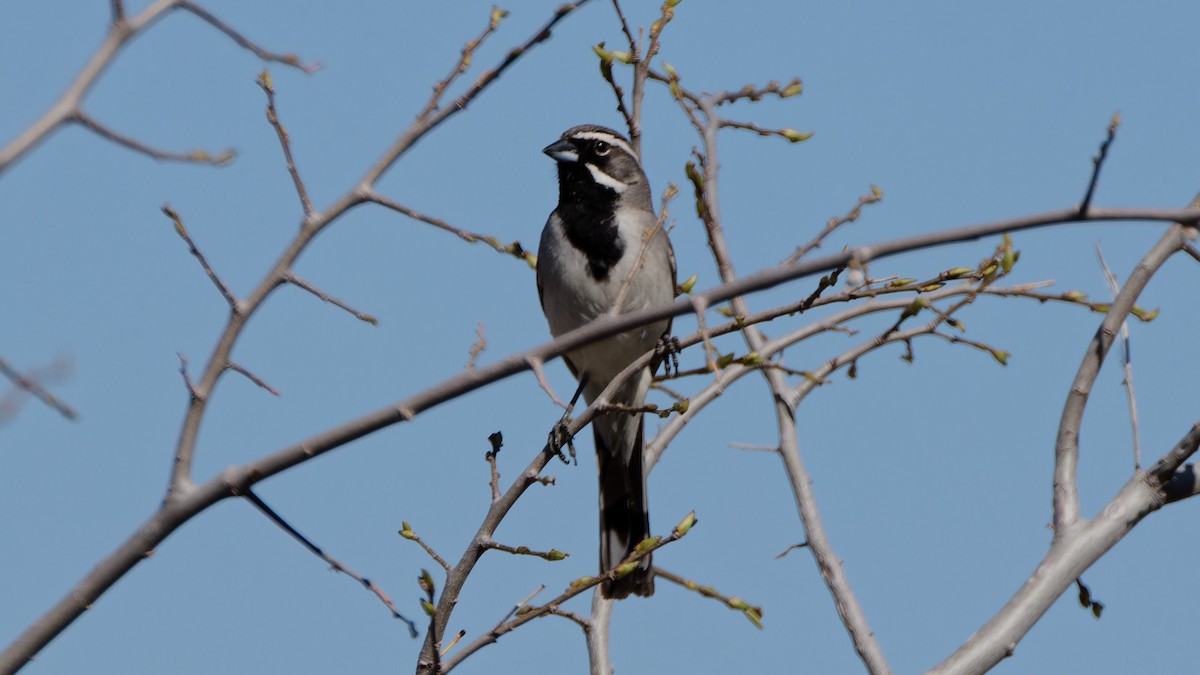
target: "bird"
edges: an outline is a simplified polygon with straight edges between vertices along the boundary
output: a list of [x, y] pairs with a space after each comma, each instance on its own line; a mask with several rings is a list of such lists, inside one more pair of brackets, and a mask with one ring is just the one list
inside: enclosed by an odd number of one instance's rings
[[[626, 313], [669, 303], [676, 297], [676, 266], [672, 246], [655, 213], [649, 184], [637, 153], [626, 138], [608, 127], [584, 124], [570, 128], [542, 151], [557, 163], [558, 202], [542, 230], [536, 270], [539, 298], [552, 335], [558, 337], [609, 313]], [[592, 420], [599, 477], [600, 573], [618, 567], [650, 533], [643, 442], [643, 415], [612, 410]], [[591, 404], [619, 373], [670, 335], [671, 319], [665, 319], [574, 349], [563, 356], [567, 366], [580, 383], [583, 396]], [[646, 555], [631, 573], [601, 584], [601, 595], [613, 599], [654, 594], [654, 580], [650, 555]], [[643, 408], [657, 362], [630, 378], [608, 401], [626, 408]]]

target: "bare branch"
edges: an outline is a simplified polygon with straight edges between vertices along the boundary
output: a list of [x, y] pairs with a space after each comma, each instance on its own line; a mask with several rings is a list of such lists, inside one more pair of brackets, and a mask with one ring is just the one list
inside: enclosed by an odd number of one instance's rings
[[[1141, 453], [1138, 411], [1134, 385], [1131, 352], [1131, 341], [1128, 320], [1121, 322], [1120, 333], [1123, 347], [1122, 360], [1123, 382], [1126, 390], [1131, 426], [1134, 460], [1134, 471], [1139, 470], [1141, 465]], [[1107, 265], [1098, 242], [1094, 246], [1098, 260], [1114, 301], [1119, 293], [1120, 287], [1117, 278]]]
[[69, 121], [77, 123], [104, 138], [129, 149], [158, 160], [176, 161], [194, 163], [217, 165], [223, 165], [229, 163], [237, 153], [231, 148], [215, 155], [199, 149], [188, 152], [176, 152], [157, 149], [143, 143], [133, 138], [119, 133], [104, 126], [85, 113], [79, 111], [72, 115]]
[[241, 308], [238, 301], [224, 283], [215, 272], [205, 257], [195, 244], [183, 224], [180, 216], [167, 203], [161, 207], [162, 212], [174, 222], [176, 232], [189, 248], [189, 252], [198, 260], [204, 271], [228, 303], [233, 313], [238, 314]]
[[450, 105], [439, 109], [419, 119], [402, 134], [375, 164], [369, 169], [360, 182], [360, 190], [365, 195], [385, 172], [422, 137], [451, 116], [467, 108], [474, 99], [494, 82], [511, 66], [533, 47], [549, 39], [553, 28], [568, 15], [589, 1], [578, 0], [559, 7], [549, 21], [521, 45], [510, 50], [498, 65], [480, 75], [471, 86]]
[[313, 74], [323, 66], [319, 63], [305, 64], [300, 61], [299, 57], [293, 54], [280, 54], [266, 50], [250, 40], [214, 15], [202, 7], [188, 0], [176, 0], [177, 7], [193, 14], [226, 35], [241, 47], [250, 51], [263, 61], [276, 62], [299, 69], [308, 74]]
[[[52, 394], [39, 382], [42, 378], [35, 374], [22, 374], [10, 365], [4, 358], [0, 356], [0, 374], [9, 379], [18, 391], [29, 393], [57, 412], [68, 420], [76, 420], [79, 413], [72, 407], [59, 399]], [[65, 367], [58, 367], [57, 372], [63, 372], [69, 369]], [[19, 408], [19, 403], [14, 405]]]
[[507, 16], [508, 12], [497, 7], [493, 6], [489, 18], [489, 23], [478, 37], [466, 43], [460, 53], [460, 59], [448, 75], [434, 86], [433, 93], [425, 107], [417, 116], [418, 121], [427, 118], [430, 114], [438, 109], [441, 97], [447, 88], [463, 73], [468, 69], [473, 59], [475, 50], [483, 44], [498, 28], [501, 20]]
[[497, 456], [503, 444], [503, 435], [498, 431], [488, 436], [492, 449], [484, 454], [489, 467], [490, 476], [489, 481], [493, 504], [501, 498], [499, 487], [499, 474], [497, 466]]
[[755, 627], [762, 629], [762, 619], [763, 611], [761, 607], [750, 605], [740, 598], [723, 594], [710, 586], [702, 585], [656, 566], [654, 570], [656, 576], [663, 578], [687, 589], [697, 593], [704, 597], [718, 600], [730, 609], [742, 612]]
[[[172, 489], [162, 506], [107, 557], [99, 562], [76, 586], [0, 653], [0, 671], [12, 670], [25, 663], [184, 522], [212, 505], [283, 471], [386, 427], [414, 419], [417, 415], [485, 385], [531, 369], [551, 358], [627, 330], [692, 311], [695, 297], [710, 304], [846, 265], [851, 259], [870, 260], [918, 249], [1077, 220], [1076, 209], [1066, 210], [942, 231], [873, 244], [765, 270], [669, 304], [613, 317], [606, 316], [550, 342], [458, 375], [386, 407], [364, 415], [241, 465], [231, 467], [203, 484], [193, 484], [189, 478], [194, 446], [207, 395], [227, 362], [242, 323], [231, 323], [214, 349], [181, 432], [172, 479]], [[1189, 224], [1200, 221], [1200, 208], [1190, 209], [1091, 209], [1086, 220], [1177, 221]], [[286, 270], [320, 228], [307, 227], [245, 303], [256, 308], [278, 284], [285, 282]], [[358, 196], [349, 196], [321, 214], [322, 219], [333, 219], [359, 202]], [[591, 418], [585, 413], [571, 423], [576, 431]], [[547, 447], [544, 452], [546, 461], [555, 455]], [[538, 465], [529, 480], [537, 483]], [[667, 428], [685, 415], [674, 417]]]
[[550, 561], [560, 561], [570, 556], [570, 554], [554, 549], [545, 552], [532, 550], [523, 545], [515, 547], [502, 544], [491, 540], [484, 542], [484, 547], [491, 550], [496, 550], [515, 555], [524, 555], [541, 558]]
[[1113, 547], [1146, 516], [1164, 505], [1176, 480], [1182, 484], [1195, 477], [1188, 478], [1189, 469], [1180, 470], [1182, 463], [1195, 453], [1200, 443], [1200, 421], [1197, 421], [1173, 448], [1149, 470], [1137, 472], [1091, 521], [1079, 521], [1067, 532], [1057, 532], [1049, 551], [1009, 602], [951, 656], [929, 672], [935, 675], [978, 673], [985, 672], [1011, 654], [1020, 640], [1062, 594], [1097, 560]]
[[795, 262], [814, 249], [820, 247], [824, 240], [837, 229], [844, 225], [855, 221], [860, 217], [863, 207], [880, 202], [883, 197], [882, 191], [874, 185], [870, 185], [870, 193], [860, 196], [855, 206], [846, 214], [840, 217], [831, 218], [822, 230], [807, 243], [799, 247], [785, 262], [791, 263]]
[[524, 261], [532, 267], [536, 266], [536, 255], [525, 250], [518, 240], [508, 244], [502, 244], [495, 236], [475, 233], [458, 228], [439, 218], [424, 214], [380, 195], [373, 190], [367, 190], [364, 194], [365, 200], [385, 207], [398, 212], [409, 217], [434, 226], [451, 233], [470, 243], [484, 243], [498, 252], [509, 255]]
[[[564, 602], [607, 581], [611, 581], [623, 573], [631, 573], [641, 559], [660, 548], [682, 538], [696, 522], [694, 514], [690, 514], [668, 536], [648, 539], [640, 545], [637, 550], [615, 568], [599, 575], [583, 577], [572, 582], [564, 592], [544, 605], [525, 607], [512, 621], [503, 622], [465, 647], [443, 663], [442, 673], [448, 673], [466, 658], [486, 645], [495, 643], [499, 638], [534, 619], [549, 615]], [[423, 663], [418, 663], [418, 673], [424, 672]]]
[[[1060, 422], [1055, 445], [1055, 465], [1053, 487], [1053, 525], [1056, 538], [1062, 536], [1079, 522], [1079, 498], [1076, 477], [1079, 452], [1079, 435], [1084, 409], [1101, 365], [1121, 326], [1132, 309], [1137, 298], [1158, 268], [1173, 254], [1181, 250], [1187, 238], [1184, 226], [1176, 224], [1171, 226], [1135, 268], [1109, 310], [1084, 354], [1066, 400]], [[1200, 194], [1192, 205], [1200, 205]]]
[[1084, 198], [1079, 207], [1079, 213], [1081, 217], [1086, 216], [1090, 207], [1096, 186], [1097, 186], [1100, 172], [1121, 120], [1121, 116], [1119, 112], [1112, 116], [1105, 140], [1101, 144], [1098, 155], [1093, 158], [1093, 170]]
[[285, 281], [291, 284], [309, 292], [323, 301], [334, 305], [346, 311], [362, 321], [374, 325], [378, 325], [378, 319], [372, 315], [361, 312], [353, 308], [343, 301], [322, 291], [294, 273], [288, 272], [285, 276]]
[[[294, 55], [278, 55], [264, 50], [202, 8], [185, 0], [157, 0], [132, 19], [125, 16], [123, 3], [119, 0], [111, 0], [113, 20], [104, 41], [68, 88], [50, 109], [0, 151], [0, 175], [65, 123], [75, 121], [86, 124], [91, 120], [82, 114], [82, 103], [87, 94], [123, 48], [134, 38], [147, 29], [168, 11], [179, 8], [187, 10], [226, 34], [243, 47], [253, 52], [261, 59], [283, 63], [310, 72], [316, 71], [316, 67], [302, 65]], [[96, 124], [92, 130], [135, 150], [154, 156], [147, 147], [127, 137], [118, 135]], [[177, 159], [167, 154], [159, 159]], [[204, 161], [191, 157], [189, 161]]]
[[260, 74], [256, 81], [266, 94], [268, 103], [266, 111], [267, 119], [276, 132], [282, 147], [288, 171], [292, 179], [303, 209], [304, 214], [308, 216], [312, 214], [313, 210], [306, 188], [300, 176], [293, 157], [289, 135], [279, 119], [275, 103], [275, 91], [269, 71], [264, 69]]
[[407, 521], [402, 521], [402, 528], [398, 533], [401, 537], [418, 543], [442, 568], [448, 572], [450, 571], [450, 565], [440, 556], [411, 529], [411, 527]]
[[256, 385], [265, 390], [276, 397], [280, 396], [280, 392], [268, 384], [263, 380], [249, 371], [243, 366], [235, 362], [230, 361], [226, 367], [244, 376]]
[[487, 344], [484, 334], [484, 325], [482, 322], [477, 324], [476, 333], [476, 340], [472, 345], [469, 351], [469, 358], [465, 368], [468, 371], [474, 369], [479, 357], [486, 348]]
[[242, 496], [252, 504], [262, 513], [301, 544], [312, 553], [326, 562], [334, 571], [342, 573], [356, 580], [365, 588], [370, 591], [385, 605], [395, 618], [405, 623], [412, 638], [416, 638], [418, 634], [415, 624], [398, 612], [395, 606], [387, 594], [369, 579], [357, 573], [324, 551], [310, 540], [299, 532], [263, 501], [253, 491], [247, 490]]

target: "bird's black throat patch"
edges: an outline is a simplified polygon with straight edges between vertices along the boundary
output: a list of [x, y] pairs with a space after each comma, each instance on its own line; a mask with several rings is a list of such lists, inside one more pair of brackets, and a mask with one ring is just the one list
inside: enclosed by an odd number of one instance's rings
[[[597, 281], [607, 280], [612, 267], [621, 259], [625, 247], [620, 237], [615, 214], [619, 195], [614, 191], [593, 182], [585, 167], [580, 164], [566, 168], [560, 167], [560, 202], [557, 210], [569, 242], [587, 257], [589, 274]], [[580, 170], [584, 175], [572, 175]]]

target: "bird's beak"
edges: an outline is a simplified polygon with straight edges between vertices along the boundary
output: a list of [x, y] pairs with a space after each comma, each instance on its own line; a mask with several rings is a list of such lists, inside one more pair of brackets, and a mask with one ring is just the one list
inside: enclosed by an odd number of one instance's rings
[[561, 139], [543, 149], [543, 153], [547, 155], [558, 162], [570, 163], [574, 163], [579, 160], [579, 156], [575, 148], [569, 140]]

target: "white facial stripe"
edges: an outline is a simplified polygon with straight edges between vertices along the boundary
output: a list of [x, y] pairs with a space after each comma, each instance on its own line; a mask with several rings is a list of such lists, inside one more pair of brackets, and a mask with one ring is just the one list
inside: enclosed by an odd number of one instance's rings
[[591, 131], [579, 132], [573, 135], [572, 138], [604, 141], [613, 146], [619, 147], [632, 157], [640, 164], [640, 160], [637, 154], [632, 150], [631, 146], [622, 139], [611, 134], [603, 132]]
[[619, 194], [624, 192], [627, 189], [628, 185], [620, 181], [605, 173], [593, 164], [587, 162], [585, 165], [591, 174], [596, 183], [611, 189]]

